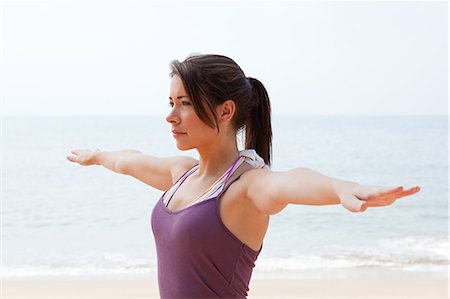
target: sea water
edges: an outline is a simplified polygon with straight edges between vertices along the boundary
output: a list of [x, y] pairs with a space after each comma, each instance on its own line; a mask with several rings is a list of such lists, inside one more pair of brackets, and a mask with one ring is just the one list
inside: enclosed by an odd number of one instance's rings
[[[280, 213], [271, 217], [261, 253], [256, 263], [254, 277], [283, 278], [345, 276], [355, 270], [371, 273], [389, 270], [408, 275], [416, 273], [446, 277], [448, 269], [448, 116], [276, 116], [272, 118], [273, 134], [273, 171], [285, 171], [299, 167], [305, 167], [334, 178], [379, 186], [421, 186], [421, 191], [413, 196], [402, 198], [389, 207], [369, 208], [365, 213], [351, 213], [340, 205], [319, 206], [289, 205]], [[156, 277], [156, 253], [150, 225], [151, 210], [163, 193], [131, 177], [112, 172], [101, 166], [81, 166], [65, 159], [72, 149], [85, 148], [109, 151], [135, 149], [147, 154], [161, 157], [184, 155], [199, 158], [195, 150], [182, 152], [177, 149], [168, 124], [162, 116], [90, 117], [40, 116], [11, 116], [2, 118], [2, 158], [1, 225], [2, 275], [4, 279], [119, 276], [123, 277]]]

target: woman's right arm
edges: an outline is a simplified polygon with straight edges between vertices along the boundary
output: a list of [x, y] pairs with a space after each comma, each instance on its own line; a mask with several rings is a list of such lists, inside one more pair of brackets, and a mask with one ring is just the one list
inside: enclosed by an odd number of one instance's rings
[[121, 174], [129, 175], [157, 189], [164, 191], [171, 187], [176, 179], [199, 162], [191, 157], [179, 156], [160, 158], [144, 154], [136, 150], [127, 150], [107, 152], [98, 150], [94, 152], [87, 149], [80, 149], [70, 151], [75, 156], [67, 156], [67, 159], [72, 162], [76, 162], [83, 166], [94, 165], [101, 165], [108, 169]]

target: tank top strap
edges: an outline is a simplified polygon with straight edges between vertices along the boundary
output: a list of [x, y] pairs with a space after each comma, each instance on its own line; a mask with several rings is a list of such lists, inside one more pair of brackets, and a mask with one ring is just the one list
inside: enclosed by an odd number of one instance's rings
[[228, 188], [232, 183], [238, 179], [239, 179], [240, 176], [247, 171], [253, 169], [255, 169], [255, 167], [245, 161], [243, 161], [236, 169], [232, 174], [224, 183], [224, 185], [218, 197], [222, 197], [221, 196]]
[[226, 172], [217, 180], [210, 187], [210, 188], [206, 190], [203, 194], [199, 196], [188, 205], [192, 205], [198, 202], [210, 199], [220, 194], [224, 184], [234, 172], [243, 162], [245, 157], [239, 156]]

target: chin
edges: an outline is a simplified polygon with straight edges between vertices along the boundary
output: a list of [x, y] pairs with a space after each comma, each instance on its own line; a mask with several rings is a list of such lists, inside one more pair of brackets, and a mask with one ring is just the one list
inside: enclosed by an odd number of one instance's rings
[[185, 151], [190, 150], [195, 148], [191, 146], [187, 146], [181, 145], [177, 143], [176, 145], [178, 149], [182, 151]]

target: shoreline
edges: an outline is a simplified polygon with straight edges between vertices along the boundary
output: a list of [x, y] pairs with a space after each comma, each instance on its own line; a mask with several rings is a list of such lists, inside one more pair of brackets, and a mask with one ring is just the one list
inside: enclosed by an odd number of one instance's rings
[[[448, 283], [447, 279], [409, 280], [344, 280], [255, 280], [251, 282], [248, 298], [350, 298], [428, 298], [448, 298]], [[1, 298], [31, 298], [74, 298], [150, 298], [159, 298], [159, 293], [156, 281], [69, 281], [17, 282], [3, 282], [2, 287]]]
[[[252, 278], [249, 288], [248, 298], [366, 298], [449, 298], [449, 287], [448, 276], [438, 275], [432, 272], [414, 273], [414, 275], [401, 275], [384, 271], [353, 271], [351, 277], [342, 275], [341, 277], [311, 277], [296, 278], [264, 277], [260, 274]], [[57, 299], [66, 298], [93, 298], [127, 299], [138, 298], [159, 298], [159, 294], [156, 277], [152, 275], [118, 276], [120, 275], [102, 276], [86, 276], [7, 279], [2, 279], [0, 298], [22, 299], [35, 298]]]
[[[403, 280], [438, 279], [448, 279], [450, 276], [450, 266], [446, 266], [446, 271], [415, 271], [392, 268], [368, 268], [330, 269], [279, 270], [267, 271], [262, 271], [257, 268], [253, 270], [251, 281], [256, 280], [325, 280], [380, 279], [380, 277], [384, 279]], [[120, 272], [105, 272], [107, 271], [97, 272], [90, 271], [80, 272], [78, 268], [77, 271], [72, 271], [66, 270], [60, 273], [53, 272], [52, 275], [44, 274], [31, 274], [23, 276], [16, 275], [6, 276], [4, 271], [1, 280], [5, 282], [46, 281], [149, 281], [157, 281], [157, 270], [140, 273]]]

